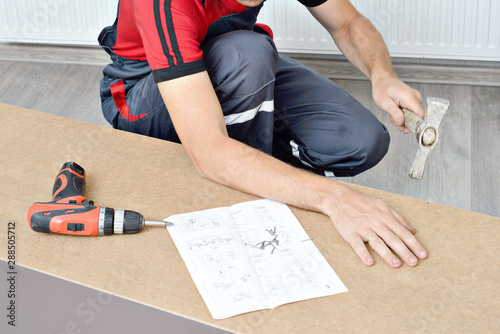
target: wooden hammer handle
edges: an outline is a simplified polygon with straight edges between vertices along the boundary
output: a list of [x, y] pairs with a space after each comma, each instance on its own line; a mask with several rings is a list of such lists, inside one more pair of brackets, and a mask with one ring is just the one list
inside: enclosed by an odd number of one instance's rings
[[404, 108], [401, 108], [404, 114], [405, 118], [405, 125], [412, 133], [416, 134], [416, 132], [420, 124], [423, 120], [422, 118], [421, 118], [416, 114], [408, 109]]

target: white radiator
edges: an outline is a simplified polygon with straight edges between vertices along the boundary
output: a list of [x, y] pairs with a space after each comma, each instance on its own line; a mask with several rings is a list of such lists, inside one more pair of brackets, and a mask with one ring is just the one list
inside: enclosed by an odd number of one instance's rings
[[[382, 34], [392, 56], [404, 57], [462, 59], [500, 61], [500, 0], [351, 0], [358, 10], [370, 20]], [[340, 53], [325, 30], [314, 20], [305, 7], [293, 0], [268, 0], [261, 14], [259, 21], [269, 24], [274, 30], [276, 44], [281, 51], [306, 53]]]
[[118, 0], [0, 0], [0, 41], [8, 42], [61, 44], [70, 45], [97, 45], [97, 37], [102, 28], [113, 23], [116, 13]]
[[[371, 20], [384, 37], [392, 56], [406, 57], [460, 59], [500, 61], [500, 0], [351, 0], [357, 9]], [[80, 45], [95, 45], [97, 36], [103, 27], [112, 23], [115, 17], [117, 0], [0, 0], [0, 41], [35, 43], [46, 43]], [[295, 0], [267, 0], [259, 20], [270, 25], [275, 33], [275, 42], [280, 50], [286, 52], [313, 53], [340, 53], [324, 30], [311, 16], [306, 9]]]

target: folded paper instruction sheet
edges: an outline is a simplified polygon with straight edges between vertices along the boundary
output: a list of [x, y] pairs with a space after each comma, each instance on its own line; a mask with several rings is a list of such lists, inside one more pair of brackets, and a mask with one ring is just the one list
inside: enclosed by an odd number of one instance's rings
[[213, 318], [221, 319], [248, 312], [264, 309], [271, 309], [284, 304], [303, 300], [331, 295], [347, 291], [345, 286], [321, 254], [286, 204], [264, 199], [236, 204], [232, 206], [170, 216], [165, 220], [174, 223], [167, 228]]

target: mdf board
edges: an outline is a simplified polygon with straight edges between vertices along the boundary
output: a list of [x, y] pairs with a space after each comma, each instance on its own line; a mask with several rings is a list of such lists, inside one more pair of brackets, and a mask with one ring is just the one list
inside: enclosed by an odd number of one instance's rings
[[[416, 228], [418, 238], [429, 251], [429, 258], [414, 268], [391, 269], [376, 256], [376, 266], [366, 268], [333, 228], [331, 221], [325, 215], [290, 207], [318, 248], [349, 289], [348, 293], [289, 304], [274, 309], [249, 313], [222, 320], [212, 319], [166, 229], [147, 228], [138, 234], [101, 237], [77, 237], [37, 233], [30, 230], [26, 220], [26, 213], [32, 202], [49, 200], [55, 176], [61, 163], [72, 160], [82, 165], [87, 171], [86, 196], [100, 205], [116, 208], [137, 210], [150, 219], [162, 219], [172, 214], [234, 204], [257, 198], [214, 183], [197, 175], [187, 155], [179, 145], [82, 122], [11, 106], [0, 104], [1, 163], [0, 180], [1, 212], [0, 259], [6, 260], [7, 222], [16, 221], [17, 260], [20, 265], [225, 330], [244, 333], [324, 333], [379, 332], [384, 333], [417, 332], [468, 332], [495, 333], [499, 327], [500, 289], [498, 285], [499, 265], [497, 260], [500, 219], [360, 186], [350, 185], [359, 191], [384, 199]], [[29, 315], [25, 315], [23, 321], [29, 321]]]

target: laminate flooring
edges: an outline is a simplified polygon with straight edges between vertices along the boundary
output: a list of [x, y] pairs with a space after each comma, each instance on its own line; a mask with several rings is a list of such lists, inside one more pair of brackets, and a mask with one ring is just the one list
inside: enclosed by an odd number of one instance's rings
[[[372, 100], [370, 82], [363, 78], [358, 71], [346, 62], [300, 59], [305, 63], [318, 70], [336, 82], [370, 109], [389, 129], [391, 136], [391, 144], [388, 154], [379, 165], [358, 176], [340, 180], [468, 210], [500, 217], [500, 68], [417, 65], [396, 65], [395, 69], [403, 80], [423, 94], [424, 98], [433, 96], [450, 100], [450, 107], [440, 126], [440, 140], [428, 158], [423, 180], [413, 180], [407, 175], [418, 148], [414, 135], [404, 135], [391, 125], [388, 115], [379, 109]], [[103, 66], [108, 62], [106, 53], [94, 48], [73, 48], [0, 44], [0, 102], [11, 104], [109, 127], [101, 114], [98, 90]]]

